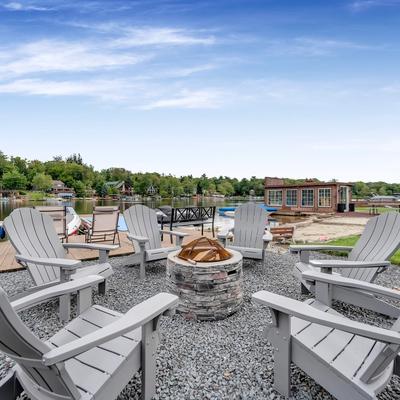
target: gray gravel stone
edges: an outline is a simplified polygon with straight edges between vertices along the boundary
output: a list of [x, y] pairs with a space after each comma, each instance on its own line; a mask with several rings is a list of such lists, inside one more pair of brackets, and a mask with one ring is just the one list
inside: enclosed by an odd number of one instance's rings
[[[300, 294], [299, 284], [290, 272], [297, 259], [294, 255], [268, 253], [264, 265], [260, 262], [245, 260], [243, 264], [244, 278], [244, 304], [237, 313], [226, 319], [213, 322], [202, 322], [188, 321], [178, 314], [173, 317], [161, 318], [161, 340], [157, 357], [157, 387], [155, 399], [193, 400], [206, 399], [247, 399], [255, 400], [264, 399], [283, 399], [273, 388], [273, 355], [271, 347], [262, 337], [262, 328], [270, 319], [269, 312], [264, 308], [251, 304], [251, 294], [263, 289], [301, 300], [307, 298]], [[148, 267], [146, 279], [139, 281], [138, 268], [129, 266], [129, 257], [119, 257], [110, 259], [116, 273], [109, 279], [108, 291], [105, 296], [94, 295], [94, 302], [124, 313], [136, 304], [161, 291], [166, 291], [165, 262], [155, 263]], [[33, 308], [20, 314], [21, 318], [34, 333], [42, 339], [48, 338], [61, 327], [56, 314], [56, 302], [53, 301]], [[297, 367], [292, 365], [292, 399], [332, 399], [330, 395]], [[350, 318], [385, 327], [390, 327], [393, 321], [342, 303], [335, 303], [334, 307]], [[10, 295], [19, 289], [30, 286], [30, 278], [26, 271], [0, 274], [0, 284]], [[136, 374], [120, 395], [118, 399], [140, 399], [140, 374]], [[400, 268], [391, 266], [387, 272], [379, 276], [377, 283], [390, 287], [394, 286], [394, 282], [400, 282]], [[400, 399], [400, 382], [398, 378], [393, 378], [387, 388], [379, 397], [383, 399]], [[0, 379], [12, 365], [12, 361], [0, 355]], [[317, 255], [320, 259], [327, 255]]]

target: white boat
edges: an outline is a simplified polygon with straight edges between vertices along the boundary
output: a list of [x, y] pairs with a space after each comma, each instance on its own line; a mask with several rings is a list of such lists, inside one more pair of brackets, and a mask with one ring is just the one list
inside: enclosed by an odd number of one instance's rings
[[81, 224], [81, 219], [74, 209], [73, 207], [66, 207], [66, 222], [67, 232], [68, 236], [78, 233], [79, 228]]

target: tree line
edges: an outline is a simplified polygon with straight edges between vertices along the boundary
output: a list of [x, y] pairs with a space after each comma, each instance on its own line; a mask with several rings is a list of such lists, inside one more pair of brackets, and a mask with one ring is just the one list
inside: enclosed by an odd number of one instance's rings
[[[214, 177], [208, 177], [204, 174], [199, 177], [188, 175], [177, 177], [169, 174], [133, 172], [122, 168], [110, 168], [98, 171], [91, 165], [84, 163], [80, 154], [73, 154], [68, 157], [55, 156], [51, 161], [28, 160], [17, 156], [8, 156], [0, 151], [0, 189], [7, 190], [22, 191], [29, 190], [47, 192], [51, 190], [54, 180], [60, 180], [73, 189], [78, 197], [91, 196], [95, 194], [102, 197], [115, 194], [117, 190], [105, 182], [114, 181], [125, 181], [126, 185], [132, 188], [134, 194], [145, 195], [149, 194], [149, 189], [155, 190], [152, 192], [163, 197], [191, 196], [197, 194], [219, 194], [227, 196], [246, 196], [250, 194], [257, 196], [264, 196], [264, 178], [237, 179], [224, 176]], [[374, 195], [392, 195], [400, 192], [400, 184], [390, 184], [383, 182], [354, 182], [353, 191], [353, 196], [357, 198], [364, 198]], [[287, 183], [300, 183], [304, 180], [286, 179]]]
[[118, 192], [114, 187], [106, 184], [106, 182], [123, 181], [132, 189], [133, 194], [148, 195], [150, 187], [153, 191], [152, 194], [157, 194], [164, 197], [191, 196], [197, 194], [221, 194], [227, 196], [245, 196], [251, 193], [257, 196], [264, 196], [264, 179], [255, 177], [241, 179], [231, 178], [222, 176], [218, 177], [208, 177], [204, 174], [198, 178], [191, 175], [177, 177], [169, 174], [162, 174], [155, 172], [144, 173], [140, 172], [132, 172], [123, 168], [110, 168], [98, 171], [91, 165], [84, 163], [80, 154], [74, 154], [66, 158], [57, 155], [50, 161], [29, 160], [16, 156], [8, 156], [0, 151], [0, 189], [17, 191], [21, 192], [28, 190], [47, 192], [51, 190], [54, 180], [60, 180], [67, 186], [74, 189], [77, 197], [90, 196], [94, 194], [102, 197], [115, 194]]

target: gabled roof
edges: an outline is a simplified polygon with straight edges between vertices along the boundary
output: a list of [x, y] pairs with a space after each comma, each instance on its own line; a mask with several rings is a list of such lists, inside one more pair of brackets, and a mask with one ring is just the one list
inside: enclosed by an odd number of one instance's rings
[[126, 182], [122, 181], [108, 181], [110, 182], [105, 182], [105, 185], [110, 187], [121, 188], [124, 184]]

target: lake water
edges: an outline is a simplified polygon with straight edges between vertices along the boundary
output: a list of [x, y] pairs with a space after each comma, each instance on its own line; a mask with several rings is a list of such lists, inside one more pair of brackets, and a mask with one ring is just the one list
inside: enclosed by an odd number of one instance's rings
[[[0, 221], [4, 220], [15, 208], [22, 207], [30, 207], [40, 205], [64, 205], [73, 207], [79, 215], [92, 214], [93, 206], [114, 205], [119, 205], [121, 212], [133, 205], [138, 203], [134, 202], [113, 200], [100, 200], [76, 199], [63, 202], [54, 200], [44, 201], [17, 200], [4, 202], [0, 200]], [[217, 198], [188, 198], [184, 199], [175, 199], [149, 200], [141, 202], [152, 208], [158, 207], [161, 205], [169, 205], [173, 207], [200, 206], [214, 206], [218, 207], [237, 206], [243, 203], [243, 202]], [[291, 217], [275, 216], [276, 220], [281, 223], [295, 222], [300, 219], [296, 217]], [[219, 225], [227, 225], [232, 219], [224, 217], [219, 217], [217, 212], [216, 221]]]

